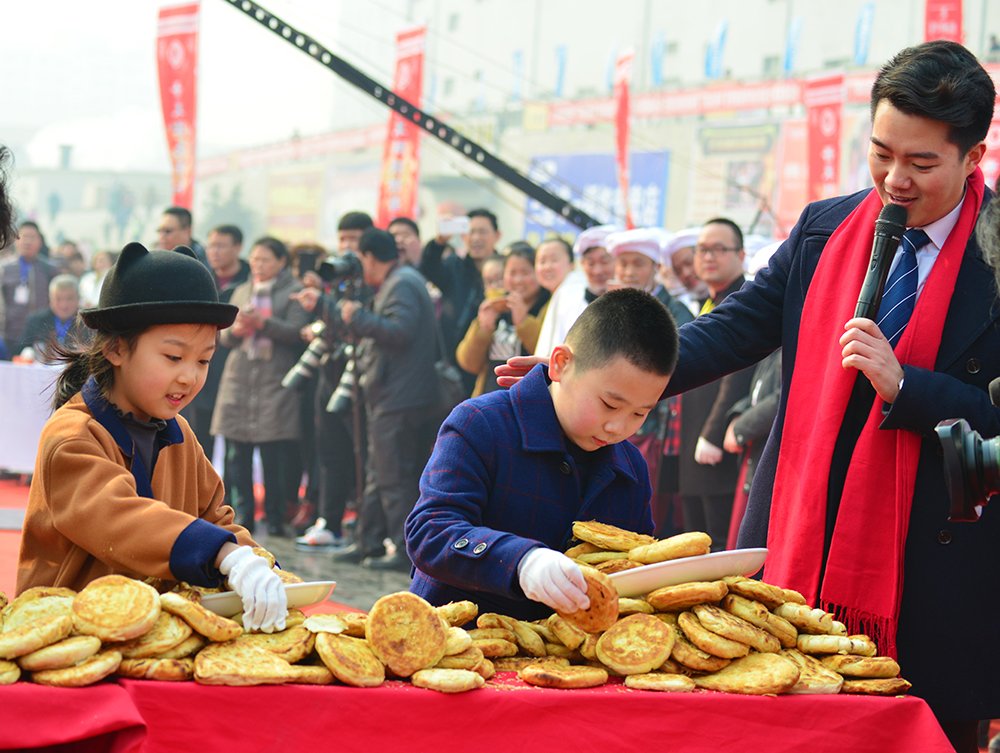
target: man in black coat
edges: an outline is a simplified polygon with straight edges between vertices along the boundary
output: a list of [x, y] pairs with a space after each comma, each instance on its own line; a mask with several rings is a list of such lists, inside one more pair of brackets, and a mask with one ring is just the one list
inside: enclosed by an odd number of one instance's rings
[[[437, 345], [435, 312], [422, 275], [401, 259], [393, 236], [386, 231], [372, 228], [363, 234], [358, 247], [365, 283], [377, 290], [369, 307], [352, 300], [341, 301], [334, 314], [334, 324], [359, 339], [355, 358], [367, 414], [368, 451], [366, 481], [355, 544], [332, 555], [336, 561], [360, 561], [365, 567], [408, 571], [411, 565], [405, 551], [404, 522], [419, 496], [419, 478], [431, 451], [437, 426], [437, 373], [434, 367]], [[387, 553], [383, 542], [388, 537], [396, 546], [395, 552]]]

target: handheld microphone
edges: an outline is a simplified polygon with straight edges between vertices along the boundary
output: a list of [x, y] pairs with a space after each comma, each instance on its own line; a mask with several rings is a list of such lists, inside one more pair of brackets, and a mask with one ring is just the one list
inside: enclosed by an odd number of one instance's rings
[[854, 316], [876, 320], [885, 285], [894, 256], [905, 230], [907, 210], [898, 204], [887, 204], [881, 211], [876, 221], [870, 261], [859, 297]]

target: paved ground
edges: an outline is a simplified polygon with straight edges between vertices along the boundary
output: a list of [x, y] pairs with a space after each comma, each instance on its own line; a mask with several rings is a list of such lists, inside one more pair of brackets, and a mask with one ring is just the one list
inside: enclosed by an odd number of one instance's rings
[[386, 594], [409, 590], [410, 578], [408, 573], [388, 571], [373, 571], [354, 564], [336, 563], [331, 560], [329, 553], [315, 552], [300, 552], [295, 549], [295, 542], [293, 538], [270, 537], [258, 528], [255, 537], [259, 543], [273, 553], [283, 568], [298, 575], [307, 581], [322, 580], [333, 580], [337, 583], [330, 600], [368, 612], [377, 599]]

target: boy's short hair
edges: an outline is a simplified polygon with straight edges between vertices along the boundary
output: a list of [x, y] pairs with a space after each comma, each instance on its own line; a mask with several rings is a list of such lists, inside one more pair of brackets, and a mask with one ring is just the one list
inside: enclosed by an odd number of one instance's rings
[[571, 348], [577, 369], [582, 371], [603, 366], [620, 356], [641, 370], [664, 376], [672, 375], [677, 362], [679, 343], [676, 323], [663, 303], [647, 292], [626, 288], [607, 292], [587, 307], [570, 329], [566, 337], [566, 343]]
[[342, 215], [338, 223], [338, 231], [355, 230], [365, 231], [375, 226], [371, 216], [364, 212], [358, 211], [351, 211]]

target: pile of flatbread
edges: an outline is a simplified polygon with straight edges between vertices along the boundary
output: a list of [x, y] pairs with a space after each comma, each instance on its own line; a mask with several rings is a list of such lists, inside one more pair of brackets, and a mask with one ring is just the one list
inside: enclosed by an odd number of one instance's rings
[[[809, 608], [800, 593], [740, 576], [709, 582], [693, 582], [657, 589], [640, 598], [616, 598], [606, 595], [615, 588], [605, 573], [685, 557], [708, 554], [711, 542], [706, 533], [689, 533], [658, 540], [594, 521], [574, 523], [574, 534], [581, 542], [566, 553], [581, 565], [592, 604], [584, 613], [558, 614], [528, 626], [543, 639], [544, 654], [514, 637], [495, 663], [497, 670], [517, 669], [525, 682], [550, 687], [583, 687], [605, 683], [609, 675], [624, 675], [627, 687], [681, 692], [700, 688], [744, 694], [855, 693], [898, 695], [911, 688], [892, 658], [877, 655], [876, 644], [865, 635], [847, 635], [847, 628], [826, 611]], [[485, 614], [479, 618], [479, 626], [496, 630], [492, 623], [509, 619]]]

